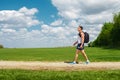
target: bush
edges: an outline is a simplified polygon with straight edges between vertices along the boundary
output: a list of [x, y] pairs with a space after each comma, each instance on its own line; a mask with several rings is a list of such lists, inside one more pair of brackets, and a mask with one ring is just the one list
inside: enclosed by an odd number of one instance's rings
[[3, 45], [0, 44], [0, 48], [4, 48]]
[[88, 47], [94, 47], [94, 43], [93, 42], [89, 42], [91, 43], [88, 43]]

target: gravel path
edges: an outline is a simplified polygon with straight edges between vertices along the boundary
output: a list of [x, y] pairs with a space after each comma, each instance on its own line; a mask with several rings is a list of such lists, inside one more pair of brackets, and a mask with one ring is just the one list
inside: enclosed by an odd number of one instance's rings
[[64, 71], [71, 70], [102, 70], [106, 69], [111, 70], [115, 70], [120, 69], [120, 62], [90, 62], [92, 63], [85, 65], [87, 64], [83, 64], [82, 62], [78, 64], [74, 64], [74, 65], [62, 62], [47, 62], [33, 61], [0, 61], [0, 69], [20, 69], [35, 70], [66, 70]]

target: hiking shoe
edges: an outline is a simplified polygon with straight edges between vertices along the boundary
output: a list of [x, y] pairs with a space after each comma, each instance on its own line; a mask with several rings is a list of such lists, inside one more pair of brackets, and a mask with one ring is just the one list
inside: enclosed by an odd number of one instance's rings
[[71, 62], [68, 64], [78, 64], [75, 62]]
[[85, 64], [90, 64], [90, 61], [86, 61]]

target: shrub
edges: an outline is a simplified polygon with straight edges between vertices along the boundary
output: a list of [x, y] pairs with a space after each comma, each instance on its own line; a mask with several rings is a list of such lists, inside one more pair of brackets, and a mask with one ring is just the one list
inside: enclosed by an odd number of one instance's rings
[[0, 44], [0, 48], [4, 48], [3, 45]]
[[91, 43], [88, 43], [88, 47], [94, 47], [94, 43], [93, 42], [89, 42]]

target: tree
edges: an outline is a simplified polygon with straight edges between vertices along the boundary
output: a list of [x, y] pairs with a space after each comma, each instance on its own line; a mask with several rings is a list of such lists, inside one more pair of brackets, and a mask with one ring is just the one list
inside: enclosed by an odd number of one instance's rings
[[109, 23], [111, 22], [107, 23], [104, 23], [104, 24], [100, 33], [96, 40], [93, 42], [95, 46], [108, 46], [111, 42], [111, 37], [110, 39], [111, 35], [111, 31], [113, 27], [113, 23]]
[[111, 32], [112, 36], [111, 34], [112, 42], [112, 46], [119, 47], [120, 45], [120, 11], [119, 13], [114, 15], [114, 27]]
[[98, 47], [103, 46], [117, 47], [119, 47], [120, 45], [120, 11], [119, 13], [114, 15], [113, 22], [109, 23], [111, 22], [107, 23], [104, 23], [104, 24], [100, 33], [96, 40], [93, 42], [94, 46], [100, 46]]

